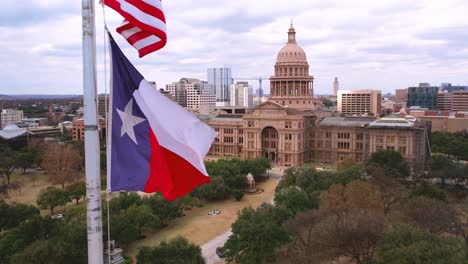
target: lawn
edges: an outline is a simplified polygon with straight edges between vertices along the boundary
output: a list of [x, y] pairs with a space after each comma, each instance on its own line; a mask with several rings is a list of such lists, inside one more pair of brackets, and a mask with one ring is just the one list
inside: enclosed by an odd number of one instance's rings
[[[264, 192], [256, 195], [245, 195], [241, 201], [235, 201], [233, 198], [225, 201], [208, 203], [203, 207], [184, 212], [187, 215], [172, 222], [169, 227], [157, 231], [153, 233], [147, 233], [145, 239], [137, 241], [125, 250], [125, 254], [134, 257], [136, 256], [140, 247], [145, 246], [157, 246], [163, 240], [167, 240], [176, 236], [181, 236], [185, 237], [192, 242], [200, 246], [212, 239], [220, 235], [229, 229], [237, 217], [237, 212], [243, 208], [250, 206], [254, 208], [258, 207], [263, 202], [269, 202], [273, 196], [277, 181], [273, 180], [269, 180], [257, 185], [258, 188], [264, 189]], [[208, 216], [208, 211], [219, 209], [222, 211], [220, 215], [214, 216]]]
[[[22, 187], [17, 191], [11, 191], [9, 194], [9, 198], [5, 199], [9, 202], [14, 202], [24, 204], [34, 205], [37, 206], [36, 201], [39, 194], [41, 190], [46, 188], [51, 185], [48, 180], [48, 176], [41, 172], [30, 170], [26, 174], [16, 171], [12, 174], [11, 181], [20, 183]], [[30, 179], [33, 175], [38, 179], [34, 182]]]

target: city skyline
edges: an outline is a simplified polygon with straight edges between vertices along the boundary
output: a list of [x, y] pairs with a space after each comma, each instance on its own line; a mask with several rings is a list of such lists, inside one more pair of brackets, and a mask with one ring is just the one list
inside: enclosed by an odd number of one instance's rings
[[[315, 94], [333, 94], [333, 78], [338, 77], [340, 81], [340, 89], [352, 90], [365, 89], [378, 89], [385, 93], [426, 82], [436, 85], [446, 82], [454, 84], [467, 84], [468, 62], [468, 23], [463, 18], [468, 9], [463, 0], [453, 0], [442, 2], [428, 0], [409, 4], [404, 1], [355, 1], [348, 3], [309, 1], [294, 1], [272, 5], [266, 1], [225, 3], [221, 8], [216, 1], [206, 0], [195, 3], [191, 1], [164, 2], [168, 26], [168, 44], [166, 48], [141, 60], [137, 58], [137, 54], [114, 30], [121, 20], [112, 10], [106, 9], [108, 26], [124, 51], [148, 79], [156, 82], [159, 89], [181, 77], [205, 79], [207, 68], [220, 67], [231, 67], [234, 77], [271, 77], [274, 72], [273, 65], [276, 58], [273, 54], [287, 41], [285, 37], [292, 16], [298, 36], [298, 42], [308, 55], [311, 74], [315, 77], [314, 84]], [[0, 38], [1, 56], [4, 67], [0, 75], [4, 81], [0, 87], [0, 94], [82, 94], [81, 37], [81, 2], [66, 2], [55, 0], [34, 0], [26, 7], [14, 2], [6, 3], [0, 12], [0, 26], [4, 33]], [[97, 8], [99, 92], [103, 92], [103, 34], [102, 9]], [[265, 93], [269, 93], [268, 82], [265, 82]], [[256, 88], [257, 82], [250, 82]]]

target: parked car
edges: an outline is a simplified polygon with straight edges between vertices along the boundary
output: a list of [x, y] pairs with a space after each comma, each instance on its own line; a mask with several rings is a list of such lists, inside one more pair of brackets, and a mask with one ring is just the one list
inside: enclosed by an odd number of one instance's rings
[[62, 213], [58, 213], [53, 215], [50, 217], [53, 219], [63, 219], [64, 215]]

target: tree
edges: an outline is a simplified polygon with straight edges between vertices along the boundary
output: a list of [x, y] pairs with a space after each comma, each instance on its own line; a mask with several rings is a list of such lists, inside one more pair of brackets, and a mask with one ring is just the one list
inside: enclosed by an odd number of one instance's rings
[[372, 176], [372, 171], [373, 167], [383, 167], [387, 175], [392, 177], [399, 178], [403, 178], [409, 176], [409, 167], [407, 162], [404, 158], [401, 153], [396, 151], [390, 150], [379, 150], [381, 151], [374, 152], [371, 156], [367, 164], [368, 170]]
[[[230, 188], [226, 185], [225, 181], [222, 177], [218, 176], [215, 176], [211, 178], [211, 182], [207, 184], [202, 185], [198, 187], [193, 190], [192, 195], [201, 199], [210, 200], [221, 200], [226, 198], [229, 197], [230, 193]], [[243, 182], [246, 182], [245, 178]]]
[[279, 192], [275, 193], [274, 200], [276, 205], [282, 207], [286, 209], [294, 215], [295, 214], [312, 208], [317, 209], [319, 205], [318, 197], [313, 197], [316, 199], [310, 199], [306, 192], [301, 189], [297, 187], [292, 187], [280, 190]]
[[27, 169], [31, 168], [36, 160], [37, 160], [37, 151], [36, 151], [32, 149], [25, 149], [17, 154], [15, 158], [15, 166], [22, 169], [23, 170], [23, 174], [25, 174]]
[[363, 210], [342, 210], [335, 213], [328, 214], [322, 221], [316, 225], [314, 235], [315, 243], [321, 251], [325, 252], [331, 256], [337, 257], [342, 256], [350, 257], [355, 263], [360, 264], [369, 263], [373, 258], [375, 250], [383, 235], [385, 224], [385, 219], [383, 214], [375, 212]]
[[425, 197], [438, 200], [443, 202], [447, 202], [447, 197], [444, 191], [434, 186], [433, 186], [426, 182], [421, 182], [423, 183], [411, 192], [410, 198], [419, 197]]
[[168, 263], [175, 264], [183, 264], [187, 263], [198, 264], [204, 264], [205, 261], [202, 255], [201, 248], [195, 244], [191, 243], [186, 239], [180, 236], [172, 239], [168, 242], [162, 241], [159, 246], [152, 248], [147, 247], [143, 247], [139, 252], [137, 256], [137, 264], [164, 264]]
[[407, 218], [407, 222], [417, 227], [435, 234], [440, 234], [452, 231], [457, 221], [457, 214], [453, 207], [440, 201], [424, 197], [418, 197], [409, 200], [403, 210], [403, 212]]
[[374, 167], [373, 171], [372, 169], [371, 182], [376, 186], [377, 186], [380, 198], [383, 204], [383, 209], [385, 215], [389, 214], [394, 208], [400, 206], [400, 204], [407, 196], [405, 187], [396, 179], [391, 177], [388, 177], [382, 167]]
[[286, 169], [284, 175], [277, 188], [279, 190], [293, 186], [297, 186], [304, 190], [309, 196], [311, 199], [315, 196], [317, 191], [325, 190], [334, 183], [334, 174], [323, 172], [318, 172], [313, 165], [306, 164], [299, 167], [294, 167]]
[[183, 216], [183, 212], [184, 204], [179, 200], [171, 201], [167, 201], [160, 193], [152, 195], [151, 197], [143, 199], [143, 204], [149, 206], [153, 212], [160, 220], [163, 226], [167, 226], [170, 219], [171, 220]]
[[288, 220], [285, 224], [285, 228], [293, 237], [293, 242], [287, 249], [286, 254], [291, 263], [318, 264], [323, 257], [315, 242], [314, 235], [315, 227], [321, 220], [323, 216], [318, 210], [309, 210], [296, 214], [294, 218]]
[[24, 205], [20, 204], [16, 205], [11, 205], [3, 203], [0, 203], [0, 231], [13, 228], [25, 221], [39, 215], [40, 213], [39, 209], [36, 207], [28, 205]]
[[345, 186], [338, 184], [332, 185], [327, 191], [323, 191], [320, 195], [320, 210], [327, 211], [338, 211], [348, 209], [363, 209], [383, 212], [383, 204], [378, 192], [377, 188], [368, 182], [364, 181], [356, 180]]
[[274, 260], [275, 256], [275, 250], [289, 241], [289, 238], [286, 232], [276, 223], [272, 217], [263, 210], [255, 210], [251, 208], [245, 208], [238, 212], [238, 219], [232, 225], [232, 234], [225, 244], [227, 261], [230, 262], [234, 261], [239, 264], [246, 263], [262, 263]]
[[53, 184], [60, 184], [64, 190], [66, 182], [74, 181], [79, 175], [77, 171], [81, 163], [81, 159], [78, 151], [73, 145], [69, 144], [49, 144], [43, 156], [42, 165], [49, 175], [50, 179]]
[[138, 235], [141, 236], [144, 229], [150, 229], [158, 227], [162, 224], [158, 216], [154, 214], [152, 210], [149, 206], [145, 205], [140, 205], [138, 206], [134, 205], [125, 210], [125, 215], [129, 218], [131, 223], [132, 223], [137, 227]]
[[80, 182], [76, 182], [68, 186], [67, 185], [66, 191], [69, 197], [72, 199], [76, 200], [76, 204], [78, 205], [80, 199], [86, 196], [86, 183], [81, 181]]
[[243, 198], [244, 194], [244, 191], [240, 190], [234, 190], [233, 193], [234, 198], [238, 201], [239, 201]]
[[54, 208], [58, 206], [63, 206], [67, 204], [70, 200], [66, 192], [55, 187], [48, 187], [40, 192], [37, 202], [37, 203], [41, 209], [45, 209], [49, 208], [51, 212], [51, 214], [54, 214]]
[[52, 236], [56, 232], [58, 227], [57, 220], [46, 217], [36, 216], [24, 222], [18, 226], [10, 230], [7, 230], [0, 238], [0, 263], [9, 263], [10, 257], [16, 253], [22, 250], [35, 241], [42, 240], [46, 240]]
[[110, 212], [113, 213], [118, 213], [122, 210], [126, 210], [127, 209], [133, 205], [141, 205], [143, 202], [141, 198], [137, 193], [133, 193], [121, 192], [118, 197], [111, 199], [110, 204]]
[[0, 145], [0, 174], [2, 174], [7, 177], [6, 178], [7, 180], [6, 182], [9, 186], [11, 183], [11, 175], [13, 172], [15, 168], [15, 154], [9, 147], [4, 145]]
[[378, 263], [397, 263], [402, 264], [425, 263], [442, 264], [461, 263], [465, 263], [463, 251], [460, 241], [458, 239], [441, 237], [435, 235], [406, 225], [395, 225], [391, 231], [385, 234], [383, 239], [377, 250], [379, 257]]

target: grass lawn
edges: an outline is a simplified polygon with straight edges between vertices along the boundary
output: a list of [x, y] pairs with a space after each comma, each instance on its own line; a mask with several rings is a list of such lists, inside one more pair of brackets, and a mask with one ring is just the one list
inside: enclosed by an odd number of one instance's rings
[[[16, 171], [12, 174], [11, 181], [20, 183], [23, 186], [17, 191], [11, 191], [8, 198], [5, 200], [8, 202], [14, 202], [24, 204], [33, 205], [37, 206], [36, 201], [39, 194], [41, 190], [46, 188], [51, 185], [48, 180], [48, 176], [41, 172], [34, 171], [30, 170], [26, 174]], [[33, 176], [34, 174], [37, 180], [33, 183], [31, 179], [32, 174]]]
[[[26, 174], [16, 171], [12, 174], [11, 181], [20, 183], [22, 187], [17, 191], [9, 191], [9, 197], [5, 200], [9, 203], [15, 203], [31, 205], [38, 206], [36, 202], [39, 195], [40, 191], [50, 186], [54, 186], [61, 189], [61, 185], [52, 185], [48, 179], [48, 175], [47, 175], [42, 172], [35, 171], [30, 169]], [[59, 206], [55, 208], [55, 212], [59, 213], [64, 212], [65, 208], [73, 207], [77, 205], [74, 199], [64, 207]], [[41, 215], [49, 215], [51, 210], [47, 209], [41, 211]], [[33, 175], [36, 177], [36, 182], [35, 180], [34, 185], [31, 179]], [[80, 200], [80, 204], [84, 203], [84, 199]]]
[[[242, 200], [238, 202], [234, 198], [219, 202], [212, 202], [206, 203], [204, 207], [196, 208], [185, 212], [186, 216], [177, 219], [170, 224], [170, 226], [152, 233], [145, 234], [146, 238], [135, 242], [125, 250], [125, 254], [134, 257], [136, 256], [140, 247], [145, 246], [157, 246], [163, 240], [167, 240], [177, 236], [181, 236], [185, 237], [192, 242], [200, 246], [225, 232], [230, 228], [232, 223], [237, 219], [237, 212], [243, 208], [250, 206], [254, 208], [258, 207], [263, 202], [269, 202], [273, 196], [277, 181], [271, 179], [257, 185], [258, 188], [264, 189], [264, 192], [256, 195], [245, 195]], [[214, 216], [208, 216], [208, 212], [215, 209], [219, 209], [222, 211], [220, 215]]]

